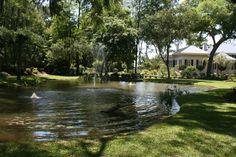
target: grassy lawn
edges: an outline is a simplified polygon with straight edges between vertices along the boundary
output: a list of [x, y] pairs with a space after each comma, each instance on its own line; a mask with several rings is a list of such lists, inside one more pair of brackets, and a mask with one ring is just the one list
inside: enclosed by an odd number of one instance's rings
[[[185, 95], [178, 98], [178, 102], [182, 105], [181, 110], [178, 114], [174, 116], [152, 125], [140, 131], [134, 132], [124, 135], [119, 135], [107, 138], [91, 138], [76, 139], [65, 141], [46, 142], [4, 143], [0, 143], [0, 157], [29, 157], [33, 156], [38, 157], [81, 157], [86, 156], [91, 157], [102, 156], [111, 157], [115, 156], [124, 157], [128, 156], [147, 157], [168, 156], [175, 157], [204, 156], [217, 157], [230, 156], [234, 157], [236, 153], [236, 103], [231, 102], [224, 97], [225, 94], [231, 90], [225, 88], [231, 88], [236, 85], [236, 83], [232, 82], [205, 80], [179, 80], [175, 81], [171, 80], [175, 83], [182, 81], [190, 82], [196, 85], [202, 85], [213, 86], [219, 88], [212, 91], [200, 93], [196, 93], [189, 95]], [[156, 82], [160, 82], [163, 80], [159, 80]]]
[[194, 79], [173, 79], [169, 80], [165, 79], [145, 79], [145, 81], [149, 82], [164, 83], [177, 84], [192, 85], [209, 86], [215, 87], [218, 88], [231, 88], [235, 86], [236, 86], [236, 82], [230, 81], [226, 81], [210, 80]]
[[67, 76], [51, 75], [43, 75], [41, 76], [22, 76], [21, 81], [17, 81], [16, 78], [16, 76], [12, 76], [5, 78], [0, 78], [0, 87], [3, 86], [9, 86], [11, 87], [23, 85], [24, 86], [36, 86], [44, 81], [49, 80], [61, 80], [61, 81], [65, 80], [69, 80], [73, 81], [76, 80], [81, 79], [81, 77], [75, 76]]
[[81, 77], [75, 76], [66, 76], [52, 75], [42, 75], [44, 76], [40, 76], [40, 78], [43, 78], [51, 80], [76, 80], [80, 78]]

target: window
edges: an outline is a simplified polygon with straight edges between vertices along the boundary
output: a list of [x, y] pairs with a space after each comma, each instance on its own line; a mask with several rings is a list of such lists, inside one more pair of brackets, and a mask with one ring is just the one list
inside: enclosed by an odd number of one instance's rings
[[206, 65], [206, 61], [204, 59], [203, 64], [204, 65]]
[[185, 58], [184, 64], [187, 65], [187, 60]]
[[173, 60], [170, 60], [169, 62], [169, 66], [172, 67], [173, 65]]
[[217, 64], [213, 64], [213, 69], [216, 70], [217, 68]]
[[182, 60], [179, 60], [179, 65], [182, 65]]
[[176, 60], [173, 60], [173, 66], [174, 68], [176, 64]]
[[194, 62], [192, 59], [191, 62], [192, 67]]
[[200, 65], [199, 64], [199, 60], [196, 60], [196, 66]]
[[200, 59], [199, 64], [199, 65], [203, 65], [203, 63]]

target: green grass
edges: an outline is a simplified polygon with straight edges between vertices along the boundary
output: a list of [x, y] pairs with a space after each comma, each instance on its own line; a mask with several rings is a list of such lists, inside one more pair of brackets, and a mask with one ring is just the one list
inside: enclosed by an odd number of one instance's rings
[[36, 86], [41, 83], [45, 81], [47, 80], [45, 78], [41, 78], [33, 76], [22, 76], [21, 80], [19, 82], [16, 78], [16, 76], [9, 76], [11, 77], [4, 78], [0, 78], [0, 87], [10, 87], [25, 86]]
[[39, 77], [51, 80], [76, 80], [80, 78], [81, 77], [75, 76], [66, 76], [52, 75], [44, 75]]
[[81, 79], [81, 77], [75, 76], [67, 76], [51, 75], [44, 75], [40, 76], [22, 76], [21, 81], [17, 81], [16, 76], [12, 76], [5, 78], [0, 78], [0, 87], [7, 86], [7, 87], [24, 86], [36, 86], [41, 83], [47, 80], [57, 80], [61, 81], [65, 80], [70, 81], [74, 81], [80, 79]]
[[231, 88], [235, 86], [236, 86], [236, 82], [231, 81], [227, 81], [211, 80], [195, 79], [173, 79], [169, 80], [165, 79], [145, 79], [145, 81], [149, 82], [164, 83], [177, 84], [192, 85], [209, 86], [215, 87], [218, 88]]
[[212, 91], [192, 94], [179, 97], [178, 101], [181, 105], [181, 111], [176, 115], [167, 119], [165, 119], [139, 131], [107, 138], [82, 138], [65, 141], [61, 140], [52, 142], [32, 142], [16, 143], [12, 142], [0, 144], [0, 157], [29, 157], [33, 156], [38, 157], [81, 157], [85, 156], [92, 157], [100, 156], [111, 157], [121, 157], [125, 156], [132, 157], [158, 157], [156, 156], [187, 157], [191, 156], [198, 157], [206, 156], [213, 157], [235, 157], [236, 151], [236, 104], [228, 100], [223, 96], [231, 89], [223, 89], [220, 87], [231, 88], [236, 84], [233, 82], [215, 81], [207, 80], [187, 80], [195, 84], [202, 85], [212, 86], [220, 88]]

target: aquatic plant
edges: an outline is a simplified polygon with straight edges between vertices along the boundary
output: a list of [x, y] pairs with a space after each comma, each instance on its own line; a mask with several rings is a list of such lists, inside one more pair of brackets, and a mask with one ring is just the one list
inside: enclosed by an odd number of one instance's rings
[[178, 89], [176, 87], [172, 89], [169, 88], [165, 91], [164, 92], [160, 92], [158, 98], [159, 98], [159, 102], [160, 104], [165, 105], [167, 113], [169, 114], [173, 105], [173, 101], [175, 98], [184, 94], [186, 94], [189, 92], [187, 91], [186, 91]]

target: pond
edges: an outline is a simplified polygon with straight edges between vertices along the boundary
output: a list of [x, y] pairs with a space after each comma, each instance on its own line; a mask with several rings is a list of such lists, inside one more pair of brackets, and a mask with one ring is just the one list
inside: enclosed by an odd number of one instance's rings
[[[158, 121], [159, 117], [164, 113], [158, 109], [158, 93], [167, 89], [169, 85], [163, 84], [144, 82], [133, 83], [121, 82], [96, 83], [84, 83], [73, 81], [49, 81], [39, 87], [33, 88], [0, 88], [0, 141], [46, 141], [62, 139], [67, 139], [81, 137], [87, 137], [112, 135], [142, 129]], [[191, 92], [196, 92], [210, 89], [206, 87], [188, 86], [178, 86], [178, 88], [185, 89]], [[103, 112], [117, 105], [122, 106], [127, 106], [121, 108], [114, 112], [111, 113]], [[41, 99], [31, 99], [30, 97], [34, 91]]]

